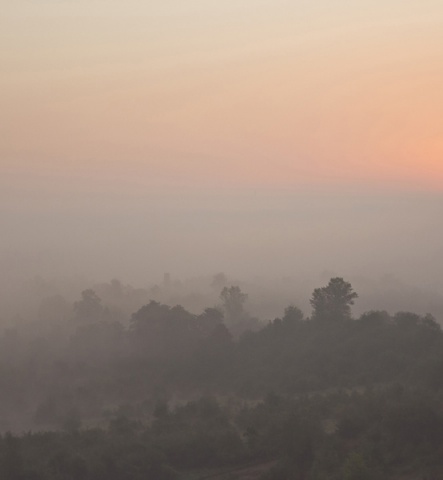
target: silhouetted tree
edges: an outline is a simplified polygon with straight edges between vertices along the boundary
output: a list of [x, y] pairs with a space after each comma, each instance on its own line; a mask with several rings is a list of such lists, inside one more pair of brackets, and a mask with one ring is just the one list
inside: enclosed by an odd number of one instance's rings
[[215, 328], [219, 325], [223, 323], [224, 316], [222, 311], [217, 308], [206, 308], [203, 313], [198, 316], [199, 326], [201, 333], [206, 336], [212, 334]]
[[354, 304], [354, 301], [358, 296], [349, 282], [344, 281], [342, 277], [337, 277], [331, 279], [326, 287], [319, 288], [315, 289], [310, 300], [311, 305], [313, 309], [312, 318], [316, 320], [335, 320], [335, 321], [347, 319], [351, 318], [351, 310], [350, 306]]
[[163, 356], [179, 354], [192, 349], [201, 337], [198, 318], [179, 305], [172, 307], [167, 306], [155, 301], [151, 301], [150, 303], [144, 306], [134, 314], [132, 316], [130, 329], [132, 340], [136, 346], [144, 351], [147, 356]]
[[229, 287], [224, 287], [220, 295], [220, 299], [221, 299], [223, 303], [223, 307], [226, 313], [227, 319], [231, 322], [239, 321], [243, 317], [244, 313], [244, 304], [247, 299], [247, 295], [242, 292], [239, 286], [233, 286]]
[[77, 321], [80, 323], [89, 323], [94, 322], [99, 320], [103, 312], [103, 307], [101, 303], [101, 299], [97, 295], [93, 289], [87, 289], [81, 292], [82, 297], [80, 301], [75, 302], [73, 307], [75, 319]]
[[224, 324], [220, 323], [214, 329], [210, 337], [209, 338], [209, 342], [212, 347], [217, 346], [215, 345], [220, 345], [224, 346], [232, 342], [232, 335]]
[[304, 316], [303, 312], [297, 307], [293, 305], [289, 305], [285, 310], [284, 315], [282, 319], [283, 324], [288, 325], [293, 325], [298, 323], [302, 321]]

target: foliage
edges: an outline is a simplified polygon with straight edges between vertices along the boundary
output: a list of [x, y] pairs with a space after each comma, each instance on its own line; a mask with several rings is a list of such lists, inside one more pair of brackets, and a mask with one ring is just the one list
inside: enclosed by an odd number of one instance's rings
[[239, 286], [233, 286], [229, 287], [224, 287], [221, 292], [220, 297], [228, 322], [233, 323], [237, 321], [241, 320], [244, 315], [244, 303], [246, 302], [248, 295], [242, 292]]
[[312, 318], [316, 320], [329, 320], [336, 321], [349, 319], [351, 315], [351, 311], [350, 306], [354, 304], [354, 300], [358, 297], [358, 293], [354, 292], [350, 283], [343, 280], [343, 278], [337, 277], [331, 279], [326, 287], [319, 288], [315, 289], [310, 300], [313, 311]]
[[74, 303], [73, 309], [74, 313], [74, 320], [78, 323], [88, 323], [100, 320], [103, 313], [103, 307], [101, 303], [101, 299], [97, 295], [93, 289], [87, 289], [81, 292], [82, 297], [80, 301]]
[[[352, 320], [350, 307], [357, 295], [348, 282], [336, 277], [325, 288], [315, 289], [311, 301], [314, 311], [311, 319], [306, 319], [300, 309], [291, 304], [282, 316], [236, 338], [232, 322], [235, 316], [245, 326], [250, 319], [244, 310], [245, 294], [237, 287], [225, 287], [221, 293], [228, 324], [219, 308], [207, 308], [197, 315], [181, 307], [151, 301], [132, 314], [129, 328], [111, 317], [93, 290], [86, 290], [72, 308], [77, 322], [67, 321], [69, 335], [59, 335], [57, 329], [51, 330], [51, 339], [17, 330], [6, 331], [0, 339], [1, 432], [8, 431], [8, 420], [29, 414], [31, 428], [51, 431], [18, 435], [4, 434], [0, 439], [0, 478], [7, 480], [99, 479], [120, 480], [173, 479], [198, 469], [235, 468], [246, 463], [269, 462], [272, 466], [263, 478], [319, 480], [326, 479], [384, 479], [405, 473], [438, 478], [443, 472], [442, 452], [443, 436], [443, 333], [434, 317], [410, 312], [389, 313], [373, 310]], [[65, 316], [66, 305], [58, 299], [48, 303], [48, 329], [56, 320], [55, 313]], [[115, 282], [103, 290], [123, 296], [123, 287]]]

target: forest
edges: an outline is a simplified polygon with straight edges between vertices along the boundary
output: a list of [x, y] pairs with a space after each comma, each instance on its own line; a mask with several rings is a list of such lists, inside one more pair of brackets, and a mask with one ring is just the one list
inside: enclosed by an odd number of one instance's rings
[[[100, 292], [87, 287], [73, 304], [58, 294], [42, 300], [35, 318], [4, 328], [0, 338], [0, 478], [6, 480], [181, 480], [216, 479], [305, 480], [437, 479], [443, 477], [443, 335], [438, 319], [404, 310], [393, 314], [375, 309], [354, 317], [351, 309], [359, 296], [350, 283], [340, 277], [332, 277], [327, 285], [314, 289], [309, 300], [311, 311], [308, 317], [297, 305], [289, 304], [280, 317], [264, 322], [247, 312], [247, 292], [218, 275], [213, 282], [219, 293], [219, 302], [195, 314], [179, 305], [169, 305], [152, 299], [134, 309], [127, 319], [125, 313], [146, 298], [138, 291], [123, 287], [116, 279]], [[111, 307], [102, 297], [115, 300]]]

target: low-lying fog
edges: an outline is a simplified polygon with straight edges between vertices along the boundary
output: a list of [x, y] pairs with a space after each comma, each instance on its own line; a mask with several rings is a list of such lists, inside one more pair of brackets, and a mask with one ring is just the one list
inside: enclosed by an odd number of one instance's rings
[[[318, 188], [314, 190], [200, 189], [135, 190], [130, 196], [102, 190], [78, 192], [49, 189], [47, 194], [34, 185], [32, 192], [22, 190], [22, 196], [7, 197], [7, 188], [2, 195], [2, 239], [0, 245], [1, 321], [9, 323], [14, 317], [31, 317], [45, 298], [60, 293], [69, 303], [78, 300], [82, 290], [104, 284], [114, 279], [141, 292], [130, 308], [137, 308], [152, 298], [171, 304], [179, 303], [194, 313], [218, 303], [221, 286], [214, 282], [214, 275], [223, 271], [227, 285], [238, 285], [249, 295], [247, 306], [250, 313], [264, 320], [280, 315], [289, 303], [296, 304], [310, 315], [309, 298], [314, 288], [325, 285], [331, 276], [340, 276], [351, 282], [359, 297], [353, 310], [356, 314], [369, 309], [406, 310], [432, 314], [443, 321], [443, 283], [442, 270], [443, 226], [440, 220], [443, 204], [441, 195], [433, 194], [359, 190], [330, 191]], [[112, 298], [106, 298], [106, 304], [112, 303]]]

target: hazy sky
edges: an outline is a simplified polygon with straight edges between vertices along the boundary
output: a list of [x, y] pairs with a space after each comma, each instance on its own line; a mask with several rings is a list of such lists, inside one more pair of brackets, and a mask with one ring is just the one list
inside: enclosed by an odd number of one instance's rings
[[278, 0], [161, 0], [75, 0], [0, 0], [0, 211], [3, 227], [0, 254], [2, 271], [53, 274], [83, 271], [95, 277], [121, 275], [142, 280], [146, 272], [176, 271], [181, 274], [223, 270], [236, 272], [286, 274], [299, 269], [363, 270], [375, 274], [385, 271], [441, 281], [443, 182], [443, 2], [439, 0], [322, 0], [314, 1]]

